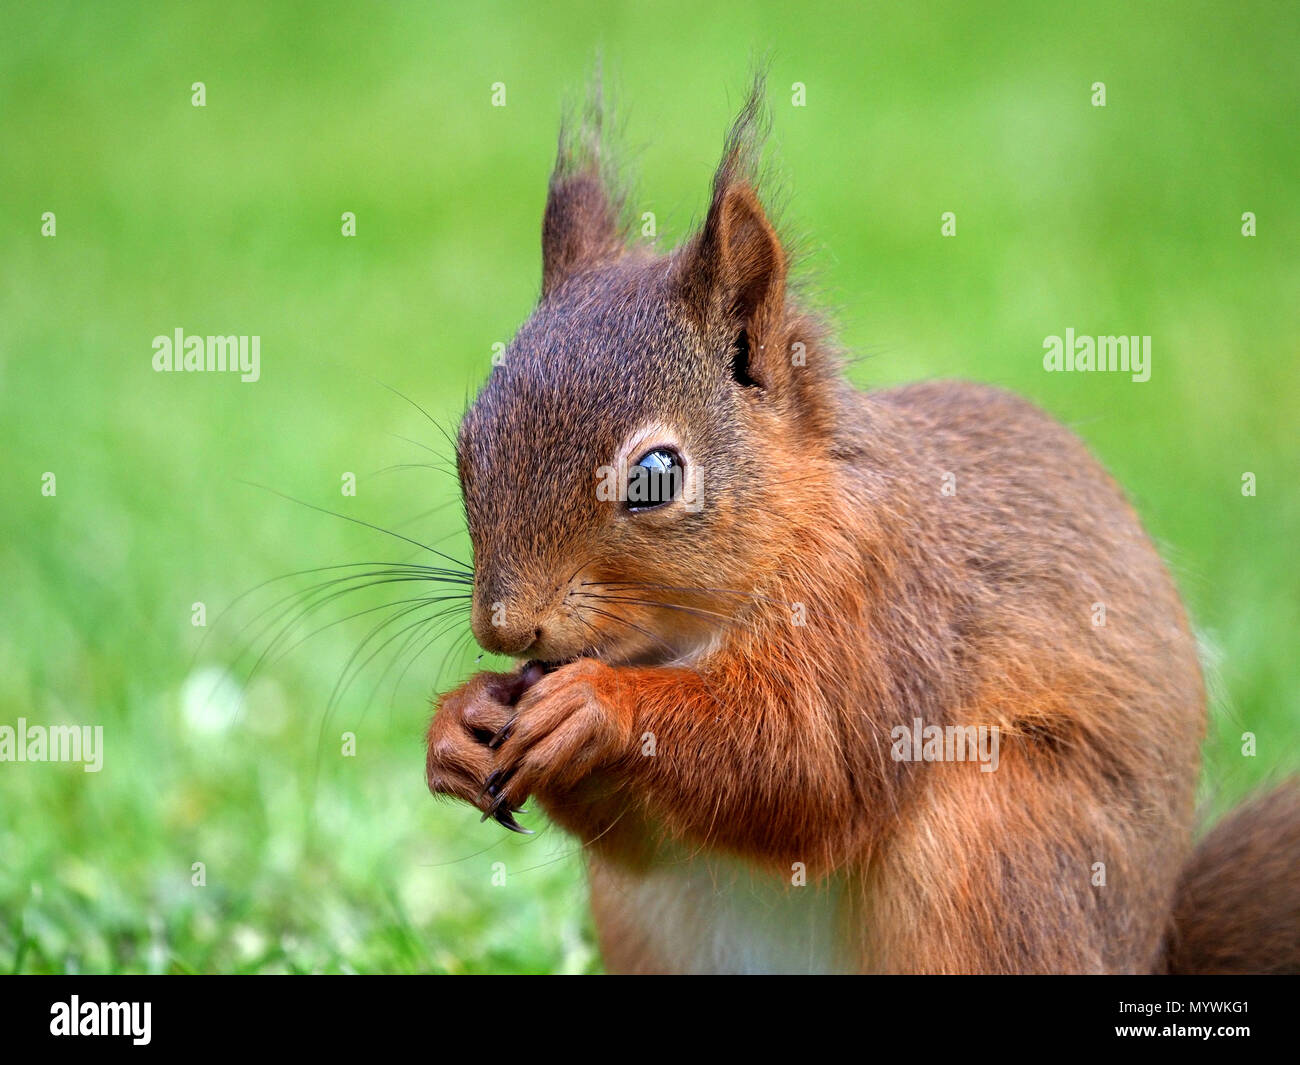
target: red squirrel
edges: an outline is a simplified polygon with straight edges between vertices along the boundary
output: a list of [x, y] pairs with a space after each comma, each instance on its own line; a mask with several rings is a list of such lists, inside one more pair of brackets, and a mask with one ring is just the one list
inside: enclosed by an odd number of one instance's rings
[[[1300, 797], [1288, 787], [1243, 810], [1193, 850], [1194, 793], [1207, 709], [1195, 640], [1172, 579], [1119, 487], [1072, 433], [1022, 399], [984, 385], [940, 381], [863, 394], [847, 382], [830, 332], [791, 292], [788, 254], [755, 189], [764, 110], [760, 80], [728, 136], [703, 225], [666, 255], [630, 241], [600, 138], [599, 105], [577, 129], [564, 130], [544, 212], [541, 298], [464, 418], [455, 446], [474, 558], [472, 631], [483, 648], [528, 663], [512, 674], [481, 673], [439, 699], [427, 737], [427, 784], [512, 828], [528, 797], [583, 844], [603, 963], [614, 972], [854, 972], [992, 973], [1282, 971], [1300, 966]], [[954, 735], [996, 758], [954, 758], [952, 746], [910, 751], [913, 738]]]

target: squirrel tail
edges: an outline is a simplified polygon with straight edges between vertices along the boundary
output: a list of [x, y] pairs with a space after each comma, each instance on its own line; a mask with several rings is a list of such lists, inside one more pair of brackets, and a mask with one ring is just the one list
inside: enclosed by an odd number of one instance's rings
[[1259, 796], [1233, 811], [1204, 838], [1184, 871], [1176, 899], [1168, 937], [1165, 972], [1179, 974], [1300, 973], [1300, 780], [1293, 780], [1278, 789]]

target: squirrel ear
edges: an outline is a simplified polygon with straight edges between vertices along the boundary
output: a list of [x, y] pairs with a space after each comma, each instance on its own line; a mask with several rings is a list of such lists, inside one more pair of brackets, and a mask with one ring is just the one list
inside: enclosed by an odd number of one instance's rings
[[745, 106], [728, 135], [724, 155], [714, 177], [712, 202], [701, 230], [683, 252], [678, 271], [679, 290], [707, 332], [719, 328], [744, 330], [751, 345], [750, 368], [754, 382], [766, 386], [774, 383], [775, 368], [765, 373], [760, 352], [775, 342], [784, 314], [787, 257], [776, 231], [768, 219], [754, 187], [763, 125], [763, 79], [758, 77]]
[[607, 163], [602, 157], [602, 131], [604, 113], [599, 76], [593, 83], [583, 119], [574, 131], [567, 120], [561, 127], [556, 163], [550, 181], [542, 228], [543, 274], [541, 295], [546, 296], [566, 278], [583, 269], [618, 257], [624, 250], [624, 239], [619, 221], [622, 205], [621, 196], [611, 196]]
[[768, 220], [756, 192], [747, 182], [729, 185], [718, 191], [701, 235], [700, 255], [712, 257], [710, 279], [717, 295], [722, 297], [722, 310], [743, 324], [757, 327], [762, 324], [759, 320], [781, 310], [784, 300], [786, 257], [774, 228]]

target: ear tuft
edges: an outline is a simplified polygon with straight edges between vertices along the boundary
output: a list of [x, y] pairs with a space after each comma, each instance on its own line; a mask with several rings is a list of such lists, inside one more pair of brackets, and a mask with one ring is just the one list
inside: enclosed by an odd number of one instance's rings
[[542, 229], [543, 271], [542, 293], [545, 297], [570, 275], [621, 255], [626, 245], [620, 221], [623, 205], [604, 140], [608, 121], [600, 72], [598, 64], [581, 116], [575, 121], [570, 114], [562, 121], [555, 165], [550, 181]]
[[759, 173], [763, 147], [770, 129], [770, 116], [766, 108], [766, 75], [761, 69], [754, 76], [745, 102], [727, 134], [722, 158], [714, 175], [713, 198], [715, 204], [728, 187], [744, 184], [754, 187], [759, 184]]
[[747, 100], [725, 139], [723, 156], [714, 175], [712, 198], [704, 224], [684, 254], [679, 278], [685, 296], [703, 319], [720, 312], [753, 330], [766, 313], [778, 310], [785, 297], [786, 255], [756, 193], [762, 147], [769, 122], [764, 104], [765, 78], [761, 73], [756, 75]]

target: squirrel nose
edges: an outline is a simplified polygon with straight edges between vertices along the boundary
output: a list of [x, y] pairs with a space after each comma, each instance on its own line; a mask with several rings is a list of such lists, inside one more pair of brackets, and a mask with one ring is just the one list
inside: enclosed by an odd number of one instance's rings
[[484, 609], [475, 609], [471, 627], [478, 643], [487, 651], [501, 655], [520, 656], [542, 638], [542, 630], [531, 618], [512, 617], [509, 609], [494, 609], [490, 606]]
[[479, 640], [488, 650], [498, 654], [516, 656], [520, 656], [541, 638], [541, 628], [510, 630], [493, 628], [488, 640]]

